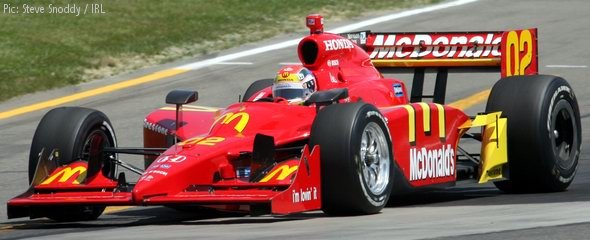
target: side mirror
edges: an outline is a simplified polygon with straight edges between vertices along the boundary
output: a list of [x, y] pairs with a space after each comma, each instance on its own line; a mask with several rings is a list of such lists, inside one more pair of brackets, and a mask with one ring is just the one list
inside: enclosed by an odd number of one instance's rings
[[182, 117], [181, 113], [182, 105], [194, 102], [198, 100], [198, 92], [189, 90], [173, 90], [167, 94], [166, 99], [167, 104], [176, 104], [176, 113], [174, 139], [174, 144], [176, 144], [178, 138], [177, 135], [178, 130], [182, 121]]
[[331, 105], [338, 102], [339, 100], [348, 98], [348, 88], [336, 88], [324, 91], [317, 91], [312, 94], [309, 99], [304, 102], [304, 105], [309, 106], [307, 105], [315, 104], [316, 108], [316, 113], [319, 112], [321, 106]]
[[304, 105], [310, 105], [314, 103], [319, 106], [329, 105], [335, 103], [339, 100], [344, 99], [348, 97], [348, 89], [346, 88], [337, 88], [333, 89], [324, 91], [318, 91], [312, 94], [309, 98], [305, 103]]
[[168, 104], [172, 104], [181, 105], [190, 103], [194, 102], [198, 100], [198, 92], [196, 91], [184, 90], [174, 90], [170, 92], [169, 92], [166, 97], [166, 103]]

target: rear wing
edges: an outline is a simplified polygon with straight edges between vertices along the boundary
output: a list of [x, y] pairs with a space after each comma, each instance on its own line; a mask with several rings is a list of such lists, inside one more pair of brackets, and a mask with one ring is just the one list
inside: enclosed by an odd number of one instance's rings
[[[446, 81], [449, 69], [461, 69], [470, 71], [491, 70], [500, 72], [502, 77], [517, 75], [531, 75], [538, 74], [537, 35], [537, 28], [519, 30], [484, 32], [466, 32], [403, 33], [363, 31], [339, 34], [354, 42], [368, 53], [374, 66], [381, 70], [388, 69], [411, 68], [415, 71], [411, 97], [412, 102], [420, 102], [423, 96], [433, 98], [433, 102], [444, 103], [444, 94], [446, 87]], [[422, 89], [424, 77], [424, 71], [428, 68], [433, 68], [437, 70], [437, 74], [435, 86], [435, 93], [431, 96], [422, 95]]]

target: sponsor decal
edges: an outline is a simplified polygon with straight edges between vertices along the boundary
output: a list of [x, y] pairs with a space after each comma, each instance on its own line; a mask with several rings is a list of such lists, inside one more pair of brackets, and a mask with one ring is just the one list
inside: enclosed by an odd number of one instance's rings
[[[273, 179], [279, 181], [283, 180], [286, 178], [298, 169], [297, 165], [292, 166], [286, 165], [282, 165], [271, 172], [263, 178], [260, 182], [267, 182]], [[277, 178], [274, 177], [278, 174]]]
[[350, 49], [354, 48], [354, 45], [350, 40], [346, 39], [333, 39], [331, 40], [324, 40], [325, 49], [326, 51], [330, 51], [344, 49]]
[[144, 128], [150, 130], [164, 135], [168, 135], [169, 133], [168, 129], [157, 124], [147, 121], [147, 119], [144, 119]]
[[294, 72], [294, 69], [290, 67], [286, 67], [288, 68], [281, 69], [278, 74], [275, 80], [278, 82], [297, 82], [297, 81], [302, 79], [302, 75], [301, 75], [296, 72]]
[[330, 67], [334, 67], [339, 66], [339, 60], [335, 59], [336, 60], [327, 60], [327, 65]]
[[393, 85], [393, 87], [394, 93], [396, 97], [400, 97], [404, 96], [403, 89], [401, 85], [402, 84], [397, 83]]
[[148, 182], [152, 180], [153, 180], [154, 177], [151, 175], [144, 175], [138, 180], [141, 181], [148, 181]]
[[169, 164], [164, 164], [160, 165], [160, 168], [166, 169], [170, 169], [171, 167], [171, 165]]
[[295, 203], [299, 203], [318, 199], [317, 193], [317, 189], [316, 187], [312, 187], [310, 188], [300, 189], [296, 190], [292, 190], [292, 202]]
[[367, 32], [357, 32], [353, 33], [346, 33], [345, 35], [341, 35], [347, 38], [353, 42], [357, 44], [362, 45], [366, 44], [367, 38]]
[[439, 148], [434, 149], [423, 147], [419, 149], [414, 147], [410, 149], [410, 181], [413, 181], [431, 179], [453, 176], [455, 175], [455, 153], [453, 147], [449, 144], [443, 145]]
[[85, 179], [87, 171], [87, 168], [84, 166], [78, 166], [73, 168], [71, 167], [67, 167], [52, 175], [41, 183], [41, 185], [51, 184], [57, 180], [57, 182], [62, 183], [68, 182], [72, 184], [79, 184]]
[[219, 119], [222, 119], [220, 124], [229, 124], [237, 120], [235, 124], [234, 128], [238, 133], [242, 133], [242, 132], [248, 124], [250, 116], [247, 112], [242, 112], [234, 113], [230, 112], [225, 114]]
[[335, 78], [337, 77], [335, 77], [330, 73], [329, 72], [330, 81], [333, 83], [338, 83], [338, 80]]
[[367, 37], [366, 36], [367, 33], [365, 32], [360, 32], [359, 36], [360, 34], [360, 36], [359, 40], [360, 44], [366, 44]]
[[419, 108], [423, 111], [420, 111], [423, 115], [422, 119], [423, 133], [428, 136], [432, 135], [431, 128], [432, 120], [433, 116], [431, 113], [432, 109], [429, 107], [432, 105], [437, 108], [434, 110], [437, 112], [438, 118], [438, 128], [439, 130], [438, 135], [441, 141], [445, 142], [446, 138], [446, 115], [445, 110], [443, 105], [430, 103], [419, 103], [415, 104], [411, 104], [403, 105], [401, 106], [406, 109], [408, 114], [408, 140], [411, 146], [416, 146], [416, 118], [417, 116], [416, 109]]
[[[217, 118], [213, 124], [214, 125], [219, 121], [221, 125], [225, 125], [229, 124], [234, 123], [234, 128], [240, 135], [248, 124], [250, 117], [247, 112], [238, 112], [236, 113], [230, 112], [224, 114]], [[210, 137], [203, 139], [202, 137], [193, 138], [193, 143], [201, 144], [206, 145], [212, 146], [219, 142], [223, 141], [225, 139], [222, 137]], [[206, 143], [200, 143], [201, 140], [206, 140]], [[286, 85], [290, 85], [287, 83], [281, 83], [281, 85], [285, 84]], [[275, 84], [276, 87], [280, 84]]]
[[162, 156], [156, 159], [155, 162], [158, 163], [178, 163], [182, 162], [186, 160], [186, 156], [182, 155], [165, 155], [167, 156]]
[[500, 57], [501, 54], [499, 50], [502, 39], [501, 33], [460, 34], [453, 33], [453, 34], [380, 34], [374, 36], [372, 43], [368, 44], [373, 47], [369, 54], [372, 59], [427, 59], [450, 58], [487, 58]]
[[165, 176], [169, 175], [168, 174], [168, 172], [160, 170], [150, 170], [145, 173], [146, 174], [157, 174]]

